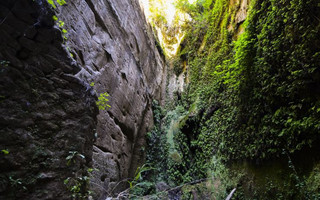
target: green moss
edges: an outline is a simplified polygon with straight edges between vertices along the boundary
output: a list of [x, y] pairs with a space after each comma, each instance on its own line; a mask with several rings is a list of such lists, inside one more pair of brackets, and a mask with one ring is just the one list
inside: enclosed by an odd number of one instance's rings
[[[159, 128], [160, 133], [169, 136], [166, 144], [171, 153], [166, 154], [166, 166], [164, 170], [172, 184], [179, 184], [205, 177], [212, 172], [221, 179], [221, 197], [237, 186], [237, 199], [260, 199], [264, 196], [273, 199], [287, 199], [304, 196], [308, 199], [315, 199], [315, 194], [319, 187], [316, 182], [318, 177], [316, 167], [313, 176], [306, 179], [297, 172], [293, 164], [284, 163], [276, 159], [283, 157], [282, 153], [294, 155], [309, 147], [315, 147], [320, 140], [319, 130], [320, 126], [320, 103], [319, 99], [320, 77], [319, 65], [320, 61], [320, 14], [320, 9], [316, 0], [270, 1], [260, 0], [250, 1], [250, 9], [246, 21], [241, 24], [235, 24], [235, 17], [240, 5], [232, 5], [228, 0], [218, 0], [214, 1], [200, 1], [193, 7], [182, 5], [194, 20], [185, 26], [186, 35], [184, 41], [184, 47], [180, 49], [180, 55], [186, 55], [188, 77], [190, 81], [185, 92], [181, 93], [181, 100], [175, 102], [171, 111], [167, 113], [163, 123]], [[236, 35], [242, 27], [246, 31], [241, 35]], [[255, 163], [264, 163], [267, 167], [262, 167]], [[238, 163], [237, 167], [229, 165], [231, 163]], [[250, 174], [255, 174], [257, 178], [251, 177]], [[310, 187], [312, 191], [306, 189], [306, 185]], [[269, 174], [266, 179], [263, 174]], [[281, 172], [286, 178], [281, 177]], [[304, 190], [310, 191], [304, 194]], [[267, 164], [272, 161], [272, 165]]]

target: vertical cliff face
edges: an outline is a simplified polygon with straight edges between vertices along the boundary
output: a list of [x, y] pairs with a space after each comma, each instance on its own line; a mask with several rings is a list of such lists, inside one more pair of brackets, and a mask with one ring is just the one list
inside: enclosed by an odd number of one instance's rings
[[121, 185], [116, 185], [119, 181], [132, 176], [139, 163], [143, 162], [144, 135], [153, 124], [151, 105], [152, 98], [161, 99], [162, 95], [161, 86], [164, 80], [164, 64], [154, 44], [154, 40], [148, 36], [148, 28], [136, 2], [128, 0], [124, 1], [111, 0], [107, 1], [99, 0], [76, 0], [61, 9], [60, 17], [65, 21], [69, 35], [69, 46], [77, 61], [82, 65], [82, 71], [77, 75], [81, 78], [94, 83], [94, 88], [98, 94], [106, 92], [110, 93], [110, 102], [111, 108], [106, 111], [101, 111], [98, 116], [97, 137], [94, 145], [93, 162], [93, 167], [99, 170], [94, 172], [92, 187], [97, 194], [105, 190], [114, 192], [119, 191]]
[[[86, 88], [85, 84], [73, 75], [80, 71], [81, 67], [70, 58], [61, 44], [63, 40], [59, 29], [55, 28], [52, 18], [53, 13], [45, 2], [37, 1], [8, 1], [0, 1], [0, 58], [1, 62], [0, 75], [0, 122], [1, 126], [0, 135], [0, 147], [2, 151], [0, 157], [0, 199], [70, 199], [71, 193], [65, 188], [64, 181], [68, 178], [74, 182], [77, 178], [87, 175], [86, 168], [91, 165], [94, 130], [96, 126], [96, 117], [95, 98], [91, 89]], [[71, 162], [67, 164], [66, 158]]]
[[[0, 144], [1, 150], [9, 150], [9, 154], [1, 156], [1, 172], [0, 197], [8, 199], [22, 198], [31, 199], [69, 199], [71, 195], [64, 185], [64, 180], [70, 180], [67, 185], [76, 184], [81, 177], [87, 176], [87, 167], [97, 168], [92, 174], [90, 187], [96, 199], [120, 190], [125, 186], [117, 183], [133, 175], [137, 166], [143, 162], [144, 152], [144, 135], [153, 126], [153, 116], [151, 108], [152, 98], [162, 100], [165, 81], [165, 70], [164, 63], [154, 45], [154, 41], [136, 0], [117, 1], [113, 0], [81, 0], [67, 1], [67, 5], [58, 7], [54, 12], [45, 1], [8, 1], [0, 2], [0, 31], [1, 45], [0, 49], [1, 69], [1, 127]], [[95, 106], [96, 96], [106, 92], [110, 94], [110, 109], [97, 111]], [[67, 40], [63, 39], [60, 31], [52, 18], [55, 13], [65, 24], [64, 28], [68, 31]]]

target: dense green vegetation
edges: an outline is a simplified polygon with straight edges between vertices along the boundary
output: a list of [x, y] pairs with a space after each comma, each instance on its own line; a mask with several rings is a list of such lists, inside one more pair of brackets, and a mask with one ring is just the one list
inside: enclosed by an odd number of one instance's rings
[[[271, 199], [318, 199], [320, 190], [319, 185], [311, 177], [319, 177], [318, 168], [314, 167], [306, 173], [299, 171], [295, 165], [295, 160], [290, 158], [302, 152], [311, 152], [320, 140], [320, 36], [320, 6], [318, 0], [273, 0], [269, 1], [261, 0], [251, 1], [248, 15], [245, 22], [237, 22], [236, 16], [240, 6], [239, 2], [231, 3], [227, 0], [203, 0], [191, 5], [187, 0], [179, 0], [176, 4], [177, 8], [189, 14], [194, 20], [180, 27], [186, 34], [176, 59], [188, 63], [187, 69], [182, 68], [179, 72], [185, 73], [189, 80], [185, 92], [179, 95], [179, 100], [163, 109], [158, 106], [154, 109], [156, 126], [149, 136], [149, 145], [147, 162], [159, 170], [146, 177], [155, 181], [165, 180], [172, 186], [213, 176], [222, 180], [221, 186], [226, 192], [235, 187], [239, 188], [236, 194], [238, 199]], [[245, 185], [245, 173], [241, 174], [235, 163], [249, 162], [258, 167], [257, 163], [275, 162], [279, 158], [284, 160], [285, 172], [282, 183], [273, 177], [262, 185], [254, 184], [249, 190]], [[313, 162], [320, 160], [315, 155]], [[244, 33], [240, 35], [239, 31], [244, 28]], [[222, 193], [222, 197], [228, 193]]]

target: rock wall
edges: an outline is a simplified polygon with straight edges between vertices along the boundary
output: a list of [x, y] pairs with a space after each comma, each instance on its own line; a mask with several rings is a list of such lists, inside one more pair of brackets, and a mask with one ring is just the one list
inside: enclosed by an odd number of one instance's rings
[[[82, 67], [82, 71], [77, 76], [94, 83], [94, 88], [98, 95], [105, 92], [110, 94], [110, 103], [111, 108], [105, 111], [101, 110], [98, 116], [98, 125], [96, 131], [96, 141], [94, 145], [93, 160], [93, 167], [99, 170], [93, 172], [91, 187], [95, 194], [95, 199], [104, 192], [104, 196], [120, 191], [127, 183], [127, 178], [133, 176], [138, 165], [143, 162], [145, 141], [143, 137], [153, 124], [153, 119], [151, 107], [152, 97], [159, 100], [163, 99], [165, 80], [165, 70], [164, 63], [155, 46], [155, 42], [137, 1], [133, 0], [74, 0], [61, 8], [59, 15], [66, 25], [68, 32], [68, 44], [74, 57]], [[120, 180], [123, 184], [118, 184]]]
[[231, 21], [228, 25], [228, 30], [229, 32], [233, 32], [233, 37], [236, 41], [240, 35], [245, 31], [243, 26], [243, 22], [246, 20], [248, 13], [250, 2], [250, 0], [230, 0], [229, 3], [229, 13], [232, 13]]
[[[92, 172], [90, 188], [94, 192], [93, 199], [100, 199], [120, 191], [126, 186], [127, 178], [133, 176], [136, 168], [144, 159], [144, 134], [153, 126], [153, 117], [151, 107], [151, 99], [163, 100], [165, 81], [165, 70], [164, 63], [155, 46], [153, 37], [139, 6], [135, 0], [73, 0], [53, 11], [45, 0], [6, 0], [0, 2], [0, 58], [1, 62], [0, 77], [0, 95], [1, 113], [0, 150], [8, 150], [9, 154], [3, 151], [0, 158], [0, 199], [71, 199], [71, 192], [67, 190], [64, 181], [70, 176], [68, 186], [76, 185], [82, 178], [87, 176], [87, 168], [92, 167], [98, 169]], [[96, 96], [106, 92], [110, 94], [110, 109], [100, 111], [97, 117]], [[67, 40], [63, 39], [61, 32], [51, 17], [55, 14], [65, 23]], [[86, 186], [85, 180], [80, 188], [85, 190]]]
[[[85, 83], [75, 76], [81, 69], [79, 65], [71, 59], [62, 44], [63, 40], [60, 30], [54, 26], [52, 18], [53, 13], [46, 1], [18, 0], [1, 0], [0, 5], [0, 109], [0, 199], [55, 199], [71, 199], [71, 191], [66, 188], [64, 182], [69, 176], [70, 184], [74, 184], [79, 179], [87, 174], [86, 168], [92, 165], [92, 149], [97, 112], [93, 90], [87, 87]], [[85, 187], [85, 181], [80, 186]], [[68, 165], [66, 158], [70, 161]]]

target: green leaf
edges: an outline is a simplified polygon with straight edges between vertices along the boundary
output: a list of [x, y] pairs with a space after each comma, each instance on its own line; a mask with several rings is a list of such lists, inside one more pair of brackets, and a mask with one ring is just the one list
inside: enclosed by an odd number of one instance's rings
[[280, 137], [282, 137], [285, 133], [284, 129], [283, 131], [279, 132], [281, 133], [277, 135]]
[[64, 21], [60, 20], [58, 24], [61, 29], [65, 24]]
[[48, 3], [55, 9], [56, 9], [56, 7], [53, 0], [47, 0]]
[[66, 160], [71, 160], [74, 156], [75, 155], [70, 155], [66, 157]]
[[68, 178], [64, 180], [64, 183], [65, 185], [68, 184], [70, 178], [68, 176]]
[[81, 154], [78, 154], [80, 158], [85, 159], [85, 156]]
[[58, 19], [59, 18], [55, 15], [52, 16], [54, 17], [52, 17], [54, 21], [57, 21]]
[[56, 0], [59, 5], [61, 6], [66, 4], [66, 1], [64, 0]]
[[9, 151], [7, 150], [0, 150], [6, 155], [10, 154], [9, 153]]
[[128, 181], [128, 182], [130, 186], [130, 190], [133, 186], [132, 181]]

